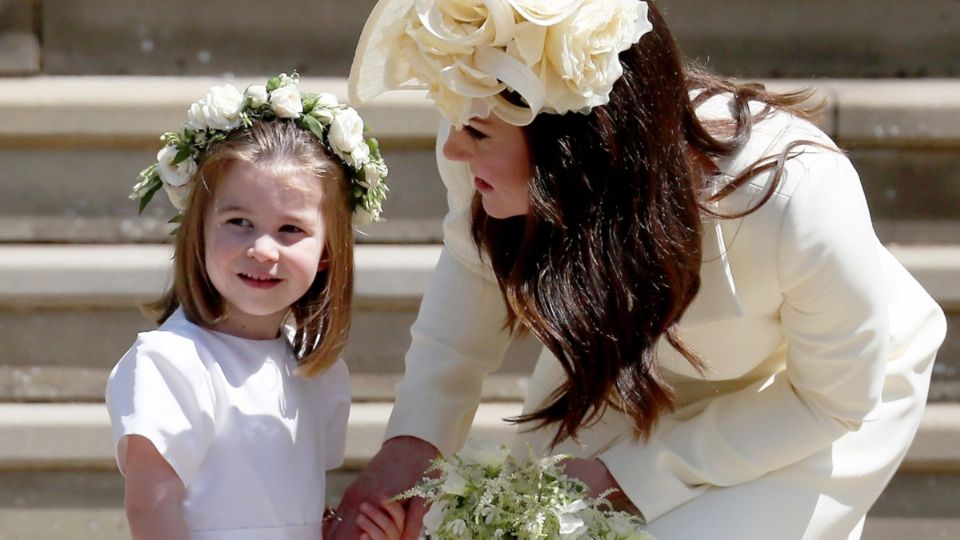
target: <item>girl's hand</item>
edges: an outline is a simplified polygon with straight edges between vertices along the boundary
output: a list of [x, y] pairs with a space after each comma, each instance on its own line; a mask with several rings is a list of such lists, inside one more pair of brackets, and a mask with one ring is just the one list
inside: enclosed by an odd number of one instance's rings
[[404, 529], [405, 515], [404, 509], [399, 502], [383, 499], [379, 508], [367, 503], [362, 503], [360, 507], [361, 514], [357, 519], [357, 525], [364, 531], [360, 536], [360, 540], [399, 540]]
[[[433, 459], [437, 457], [439, 451], [430, 444], [418, 438], [406, 436], [399, 436], [387, 440], [377, 454], [364, 468], [353, 483], [345, 492], [337, 511], [340, 519], [330, 524], [328, 536], [332, 540], [355, 540], [364, 532], [357, 524], [362, 514], [359, 507], [364, 503], [376, 508], [386, 498], [390, 498], [411, 488], [420, 480]], [[415, 540], [419, 538], [426, 507], [424, 501], [419, 498], [413, 498], [402, 504], [405, 510], [402, 540]]]

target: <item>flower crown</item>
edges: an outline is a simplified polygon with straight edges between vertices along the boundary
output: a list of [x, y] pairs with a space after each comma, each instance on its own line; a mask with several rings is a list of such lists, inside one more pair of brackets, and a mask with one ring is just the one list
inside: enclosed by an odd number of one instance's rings
[[[364, 103], [384, 91], [397, 88], [426, 88], [442, 114], [453, 124], [460, 127], [473, 117], [484, 117], [493, 112], [509, 123], [527, 126], [539, 112], [562, 114], [572, 111], [587, 113], [594, 107], [608, 103], [611, 90], [623, 72], [618, 56], [653, 28], [648, 18], [648, 4], [641, 0], [380, 0], [364, 27], [350, 76], [350, 94], [355, 103]], [[522, 97], [522, 105], [503, 97], [504, 90]]]
[[204, 98], [192, 104], [188, 110], [187, 119], [181, 132], [167, 132], [161, 138], [165, 146], [157, 153], [157, 161], [142, 171], [130, 197], [140, 200], [139, 208], [141, 213], [160, 187], [164, 189], [178, 213], [172, 221], [179, 222], [185, 210], [199, 162], [214, 145], [225, 140], [232, 131], [251, 126], [254, 121], [287, 120], [310, 132], [343, 161], [352, 189], [351, 198], [354, 222], [361, 224], [381, 220], [382, 206], [388, 191], [385, 181], [388, 171], [380, 152], [378, 142], [373, 138], [364, 138], [364, 121], [353, 108], [340, 104], [334, 95], [327, 93], [300, 93], [299, 76], [295, 73], [291, 76], [282, 74], [269, 80], [266, 85], [250, 85], [243, 94], [229, 84], [211, 88]]

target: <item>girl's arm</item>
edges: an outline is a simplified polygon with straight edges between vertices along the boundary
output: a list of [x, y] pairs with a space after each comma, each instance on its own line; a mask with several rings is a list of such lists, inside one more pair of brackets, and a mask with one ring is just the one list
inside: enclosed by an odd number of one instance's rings
[[154, 539], [175, 540], [188, 540], [190, 537], [183, 517], [181, 504], [185, 493], [184, 485], [174, 470], [148, 439], [137, 435], [130, 435], [128, 441], [125, 474], [125, 509], [132, 536], [136, 540]]

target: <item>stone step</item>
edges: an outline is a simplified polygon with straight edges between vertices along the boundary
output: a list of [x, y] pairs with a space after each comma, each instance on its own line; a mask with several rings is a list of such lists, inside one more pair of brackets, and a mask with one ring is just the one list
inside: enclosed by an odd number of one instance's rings
[[[5, 330], [0, 338], [0, 401], [100, 401], [106, 374], [131, 343], [137, 332], [155, 327], [134, 306], [160, 293], [169, 279], [169, 247], [153, 245], [9, 245], [0, 247], [0, 326]], [[403, 356], [410, 342], [409, 329], [415, 318], [417, 305], [441, 250], [438, 245], [362, 245], [357, 247], [357, 308], [354, 313], [353, 334], [344, 355], [354, 375], [369, 375], [358, 391], [364, 400], [392, 400], [392, 381], [403, 372]], [[931, 398], [935, 401], [960, 401], [960, 298], [960, 246], [890, 246], [893, 252], [949, 313], [949, 333], [935, 366]], [[531, 337], [514, 343], [500, 371], [504, 378], [490, 393], [517, 400], [539, 349]]]
[[0, 5], [0, 76], [35, 74], [39, 72], [41, 51], [40, 40], [35, 27], [35, 2], [31, 0], [1, 0]]
[[[250, 0], [209, 0], [201, 7], [185, 1], [160, 4], [143, 0], [118, 3], [103, 0], [41, 3], [39, 32], [43, 37], [44, 72], [52, 74], [144, 74], [152, 75], [243, 74], [267, 72], [286, 66], [299, 68], [304, 74], [346, 76], [363, 23], [376, 0], [333, 2], [288, 1], [277, 5]], [[920, 10], [908, 2], [889, 0], [810, 0], [798, 3], [783, 3], [760, 0], [736, 0], [720, 3], [707, 0], [660, 0], [665, 17], [685, 54], [703, 61], [722, 73], [755, 77], [812, 76], [853, 77], [919, 77], [960, 75], [956, 52], [956, 29], [960, 27], [960, 14], [952, 0], [926, 0]]]
[[[165, 223], [172, 211], [162, 196], [141, 218], [127, 195], [138, 172], [155, 157], [160, 132], [179, 128], [187, 105], [223, 79], [198, 77], [41, 77], [0, 79], [0, 163], [0, 182], [5, 196], [0, 199], [0, 242], [53, 242], [98, 243], [163, 242], [171, 227]], [[911, 81], [822, 80], [815, 83], [828, 104], [820, 125], [847, 148], [860, 173], [879, 233], [885, 242], [949, 243], [960, 236], [960, 120], [960, 79]], [[433, 146], [438, 116], [422, 92], [394, 92], [361, 109], [381, 141], [390, 167], [393, 190], [385, 208], [388, 222], [365, 227], [357, 241], [426, 243], [440, 241], [440, 220], [446, 208], [445, 194], [436, 171]], [[346, 96], [343, 78], [304, 78], [303, 87]], [[773, 81], [776, 89], [797, 89], [812, 81]], [[263, 77], [234, 79], [242, 87]]]
[[[33, 540], [39, 538], [57, 538], [61, 540], [126, 539], [130, 538], [122, 508], [123, 481], [113, 462], [109, 423], [103, 405], [20, 405], [0, 405], [0, 540]], [[960, 467], [960, 404], [928, 406], [920, 429], [902, 467], [868, 515], [863, 540], [891, 540], [903, 538], [960, 538]], [[328, 474], [328, 500], [335, 505], [348, 485], [355, 479], [358, 470], [379, 448], [390, 404], [354, 404], [349, 425], [346, 467]], [[481, 404], [471, 436], [498, 441], [508, 441], [511, 430], [500, 419], [518, 413], [519, 405], [515, 404]]]
[[[123, 510], [123, 478], [116, 471], [65, 470], [35, 470], [31, 471], [0, 471], [0, 540], [33, 540], [42, 539], [73, 540], [129, 540], [130, 536]], [[900, 540], [907, 538], [922, 540], [942, 539], [949, 540], [960, 538], [960, 498], [955, 496], [960, 490], [960, 475], [937, 475], [900, 473], [895, 476], [868, 515], [862, 540]], [[356, 478], [357, 471], [333, 471], [327, 476], [328, 501], [336, 505], [346, 487]]]
[[[0, 470], [37, 470], [62, 469], [115, 470], [109, 418], [104, 404], [0, 403]], [[960, 474], [960, 403], [928, 404], [918, 433], [900, 470], [917, 474]], [[393, 403], [353, 403], [347, 433], [345, 469], [356, 470], [363, 466], [379, 449]], [[472, 426], [470, 436], [507, 444], [517, 428], [502, 419], [519, 415], [521, 408], [520, 402], [482, 402]]]

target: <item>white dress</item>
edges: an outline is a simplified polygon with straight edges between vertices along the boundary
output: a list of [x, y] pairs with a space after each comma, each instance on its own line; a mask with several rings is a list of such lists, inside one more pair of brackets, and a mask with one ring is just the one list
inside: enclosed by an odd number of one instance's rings
[[[922, 417], [934, 357], [946, 334], [942, 310], [877, 240], [856, 170], [841, 152], [807, 146], [799, 157], [787, 161], [786, 174], [773, 197], [755, 212], [739, 220], [704, 220], [701, 289], [678, 325], [679, 336], [709, 364], [701, 376], [664, 341], [657, 346], [658, 363], [677, 393], [680, 407], [661, 421], [647, 442], [631, 437], [632, 421], [610, 408], [599, 422], [580, 431], [579, 442], [567, 441], [553, 451], [602, 460], [628, 497], [649, 521], [648, 530], [660, 540], [700, 538], [837, 540], [858, 538], [867, 512], [904, 457]], [[490, 266], [479, 259], [469, 231], [472, 176], [463, 164], [446, 161], [438, 151], [438, 166], [447, 190], [450, 209], [444, 223], [444, 248], [412, 330], [413, 339], [386, 436], [418, 436], [448, 453], [462, 446], [479, 402], [483, 376], [499, 367], [511, 337], [503, 330], [506, 311]], [[832, 147], [832, 141], [811, 123], [779, 111], [757, 125], [743, 150], [717, 164], [731, 178], [762, 157], [776, 155], [793, 140], [813, 140]], [[529, 382], [524, 410], [533, 411], [564, 379], [557, 360], [544, 349]], [[769, 176], [762, 174], [721, 201], [718, 210], [729, 214], [748, 207], [765, 190]], [[514, 451], [524, 452], [525, 442], [544, 452], [553, 432], [542, 430], [522, 434]], [[725, 96], [714, 96], [697, 111], [702, 117], [729, 117]], [[441, 126], [438, 149], [447, 129]]]
[[178, 475], [187, 489], [182, 510], [193, 540], [315, 540], [321, 538], [326, 471], [342, 464], [350, 399], [349, 379], [345, 363], [340, 359], [323, 374], [308, 379], [293, 374], [296, 362], [286, 339], [252, 340], [212, 331], [192, 324], [179, 309], [155, 331], [140, 333], [136, 342], [117, 364], [107, 383], [106, 400], [112, 424], [118, 466], [124, 472], [127, 435], [140, 435], [150, 440]]

